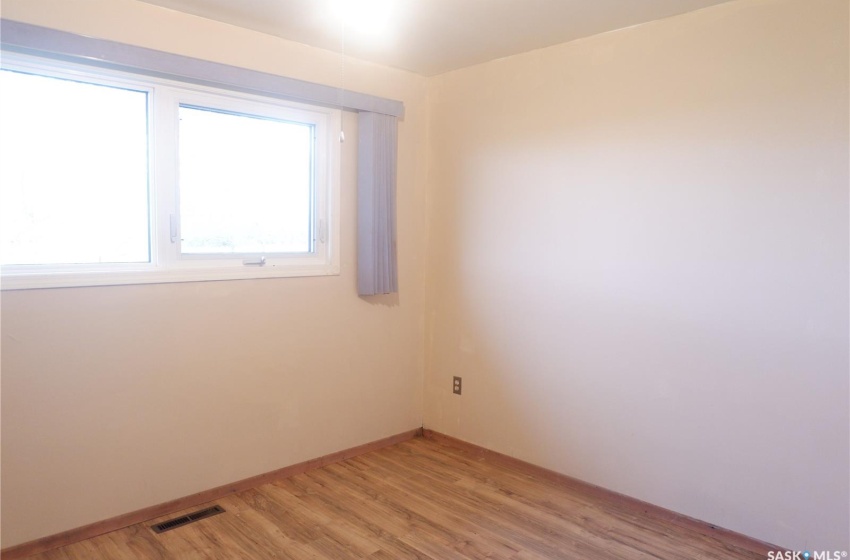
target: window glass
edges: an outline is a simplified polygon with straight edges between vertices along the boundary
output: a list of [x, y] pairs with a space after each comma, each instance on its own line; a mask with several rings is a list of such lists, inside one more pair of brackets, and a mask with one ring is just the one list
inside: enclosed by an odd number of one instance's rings
[[186, 254], [246, 254], [305, 253], [312, 251], [313, 163], [313, 126], [251, 115], [223, 112], [201, 107], [181, 106], [179, 112], [179, 195], [181, 234], [181, 253]]
[[0, 74], [0, 261], [4, 264], [136, 263], [150, 261], [148, 174], [147, 92], [3, 70]]

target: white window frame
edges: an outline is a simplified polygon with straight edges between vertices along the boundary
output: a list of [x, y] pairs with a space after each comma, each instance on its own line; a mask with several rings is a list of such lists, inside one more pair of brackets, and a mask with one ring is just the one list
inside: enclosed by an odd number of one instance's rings
[[[305, 104], [245, 93], [14, 53], [3, 52], [2, 68], [10, 70], [148, 92], [150, 262], [58, 265], [5, 265], [0, 268], [0, 290], [90, 286], [205, 281], [336, 275], [340, 273], [340, 171], [340, 147], [335, 134], [340, 128], [340, 109]], [[178, 145], [178, 111], [181, 104], [288, 120], [312, 125], [315, 135], [313, 234], [314, 252], [267, 255], [263, 267], [244, 263], [256, 259], [240, 255], [231, 257], [180, 255], [179, 229], [177, 149]], [[172, 242], [172, 232], [176, 225], [177, 242]]]

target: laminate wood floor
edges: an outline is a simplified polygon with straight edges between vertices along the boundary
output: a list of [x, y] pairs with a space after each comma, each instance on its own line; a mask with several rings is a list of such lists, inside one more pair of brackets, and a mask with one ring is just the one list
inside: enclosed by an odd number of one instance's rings
[[415, 439], [215, 501], [227, 512], [157, 535], [148, 526], [206, 507], [202, 506], [30, 557], [35, 560], [196, 559], [422, 559], [487, 558], [495, 560], [563, 559], [765, 559], [762, 555], [676, 525], [649, 518], [527, 474], [468, 454], [463, 450], [421, 438]]

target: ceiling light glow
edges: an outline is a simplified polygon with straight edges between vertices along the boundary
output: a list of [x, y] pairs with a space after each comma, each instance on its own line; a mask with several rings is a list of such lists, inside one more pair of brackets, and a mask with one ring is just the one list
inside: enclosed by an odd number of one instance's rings
[[397, 0], [330, 0], [330, 13], [335, 23], [343, 29], [347, 35], [367, 42], [383, 42], [388, 39], [392, 32], [395, 13], [398, 2]]

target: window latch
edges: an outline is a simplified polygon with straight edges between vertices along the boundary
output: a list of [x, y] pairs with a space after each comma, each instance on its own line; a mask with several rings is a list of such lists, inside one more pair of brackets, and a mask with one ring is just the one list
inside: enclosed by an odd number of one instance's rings
[[318, 234], [319, 242], [322, 243], [326, 243], [328, 234], [327, 228], [327, 224], [325, 220], [319, 220]]
[[176, 243], [179, 235], [178, 230], [178, 225], [177, 216], [174, 214], [170, 214], [169, 219], [170, 239], [171, 243]]
[[259, 266], [261, 267], [266, 265], [266, 258], [263, 256], [258, 259], [259, 260], [254, 260], [244, 259], [243, 261], [243, 265], [248, 266]]

